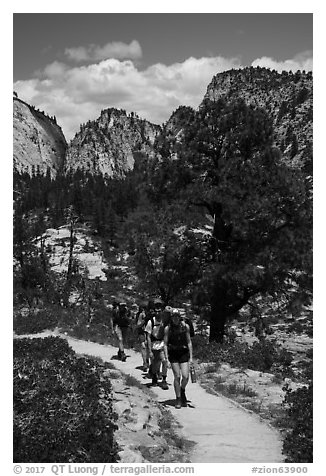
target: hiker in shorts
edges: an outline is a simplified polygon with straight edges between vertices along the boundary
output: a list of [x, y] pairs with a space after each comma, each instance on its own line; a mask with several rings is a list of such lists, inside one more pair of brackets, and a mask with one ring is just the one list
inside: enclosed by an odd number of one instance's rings
[[139, 312], [139, 307], [137, 303], [134, 303], [131, 305], [130, 314], [132, 326], [134, 328], [136, 325], [136, 319]]
[[158, 386], [158, 378], [160, 370], [162, 364], [162, 377], [161, 388], [167, 391], [168, 385], [166, 380], [167, 374], [167, 354], [165, 350], [164, 343], [164, 325], [162, 321], [162, 314], [159, 312], [154, 314], [154, 316], [149, 319], [145, 329], [147, 335], [147, 339], [149, 354], [151, 361], [152, 386]]
[[147, 372], [149, 368], [149, 356], [148, 349], [147, 340], [145, 332], [145, 328], [147, 323], [147, 318], [145, 310], [145, 305], [140, 304], [138, 312], [136, 318], [136, 324], [135, 326], [141, 346], [141, 353], [143, 362], [142, 371]]
[[189, 326], [182, 318], [180, 312], [173, 310], [171, 317], [171, 321], [169, 325], [165, 327], [164, 344], [165, 352], [171, 365], [174, 377], [174, 387], [176, 398], [175, 407], [179, 409], [182, 406], [187, 407], [187, 399], [185, 391], [189, 378], [190, 365], [192, 365], [192, 346]]
[[[162, 315], [162, 310], [164, 306], [164, 305], [161, 299], [157, 298], [153, 299], [149, 299], [147, 306], [146, 313], [146, 324], [147, 326], [147, 324], [149, 320], [153, 321], [155, 316], [159, 315], [158, 314]], [[151, 379], [152, 379], [153, 375], [152, 374], [152, 357], [150, 357], [150, 355], [148, 345], [148, 337], [146, 332], [146, 342], [149, 359], [149, 365], [147, 377]], [[157, 377], [161, 377], [160, 369], [160, 367], [158, 371]]]
[[113, 322], [115, 321], [115, 317], [118, 312], [118, 304], [119, 304], [116, 298], [112, 297], [112, 303], [110, 304], [108, 304], [107, 308], [109, 312], [109, 328], [111, 333], [113, 334], [114, 332], [114, 326]]
[[[160, 315], [161, 321], [163, 325], [164, 329], [167, 324], [168, 320], [168, 315], [169, 314], [165, 313], [165, 309], [163, 301], [159, 298], [155, 298], [153, 301], [153, 310], [154, 316], [156, 316]], [[160, 365], [157, 374], [158, 379], [162, 378], [162, 374], [161, 363]], [[164, 336], [163, 334], [162, 340], [164, 340]]]
[[127, 359], [124, 350], [124, 342], [125, 342], [128, 329], [130, 321], [130, 313], [125, 302], [120, 302], [118, 305], [117, 310], [113, 313], [112, 322], [113, 329], [116, 336], [118, 340], [118, 348], [119, 346], [118, 354], [118, 358], [123, 361]]

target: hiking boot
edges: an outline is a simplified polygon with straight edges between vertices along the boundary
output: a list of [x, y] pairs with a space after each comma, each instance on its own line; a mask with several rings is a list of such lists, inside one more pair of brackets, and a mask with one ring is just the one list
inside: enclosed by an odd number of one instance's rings
[[165, 379], [163, 379], [161, 383], [161, 388], [164, 390], [168, 390], [168, 388], [169, 388], [167, 383]]
[[185, 389], [182, 389], [181, 387], [181, 403], [183, 407], [187, 407], [187, 397], [186, 399]]
[[181, 398], [179, 397], [180, 398], [176, 398], [175, 408], [178, 409], [180, 409], [182, 405], [181, 404]]
[[157, 386], [158, 384], [158, 380], [156, 375], [153, 375], [152, 380], [152, 386]]

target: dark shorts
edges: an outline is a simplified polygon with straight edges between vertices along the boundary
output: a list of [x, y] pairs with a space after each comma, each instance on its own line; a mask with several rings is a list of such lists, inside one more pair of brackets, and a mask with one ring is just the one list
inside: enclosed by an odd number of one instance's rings
[[188, 362], [190, 358], [189, 349], [182, 348], [180, 349], [168, 349], [168, 360], [172, 363], [183, 363]]

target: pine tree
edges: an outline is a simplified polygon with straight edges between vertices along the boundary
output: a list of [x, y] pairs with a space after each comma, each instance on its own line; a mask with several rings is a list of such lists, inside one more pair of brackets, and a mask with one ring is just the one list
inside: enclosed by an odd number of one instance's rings
[[[305, 179], [300, 170], [296, 171], [281, 163], [279, 152], [273, 148], [273, 129], [270, 120], [264, 111], [247, 105], [242, 101], [230, 105], [221, 100], [213, 103], [207, 101], [184, 130], [184, 140], [179, 152], [179, 169], [192, 172], [179, 190], [179, 196], [188, 197], [187, 220], [190, 209], [194, 213], [202, 212], [202, 221], [208, 213], [213, 223], [211, 246], [207, 248], [207, 267], [202, 279], [206, 279], [207, 299], [210, 304], [210, 339], [222, 342], [224, 333], [225, 323], [256, 294], [272, 294], [286, 289], [290, 280], [299, 282], [294, 276], [309, 276], [311, 272], [311, 204]], [[180, 179], [175, 172], [168, 187], [176, 192], [174, 185]]]

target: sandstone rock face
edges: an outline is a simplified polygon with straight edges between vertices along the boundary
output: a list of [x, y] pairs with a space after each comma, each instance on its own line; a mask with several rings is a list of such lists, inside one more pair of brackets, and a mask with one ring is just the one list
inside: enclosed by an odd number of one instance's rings
[[133, 169], [137, 154], [141, 154], [150, 158], [155, 155], [153, 149], [153, 145], [156, 137], [161, 131], [160, 126], [154, 125], [132, 113], [128, 115], [125, 111], [110, 108], [102, 111], [100, 117], [95, 121], [90, 121], [81, 126], [80, 130], [75, 136], [68, 147], [65, 167], [66, 171], [73, 171], [80, 169], [93, 173], [97, 173], [109, 176], [123, 176], [128, 171]]
[[20, 172], [26, 172], [31, 174], [34, 168], [35, 172], [39, 169], [40, 173], [45, 174], [49, 168], [52, 176], [55, 176], [58, 170], [63, 166], [67, 144], [61, 128], [56, 123], [55, 118], [51, 118], [42, 113], [18, 98], [14, 97], [13, 104], [13, 161], [14, 169]]
[[183, 129], [184, 125], [188, 123], [196, 111], [192, 108], [187, 106], [179, 106], [172, 114], [165, 125], [166, 133], [167, 131], [167, 136], [171, 136], [175, 137], [177, 141], [182, 134]]
[[290, 165], [296, 167], [308, 166], [308, 169], [312, 168], [311, 160], [312, 154], [313, 128], [313, 80], [311, 72], [281, 73], [264, 68], [255, 68], [251, 67], [238, 70], [232, 70], [215, 75], [208, 86], [204, 99], [214, 100], [225, 99], [227, 102], [242, 99], [248, 104], [265, 109], [273, 121], [275, 144], [281, 151], [285, 161]]

